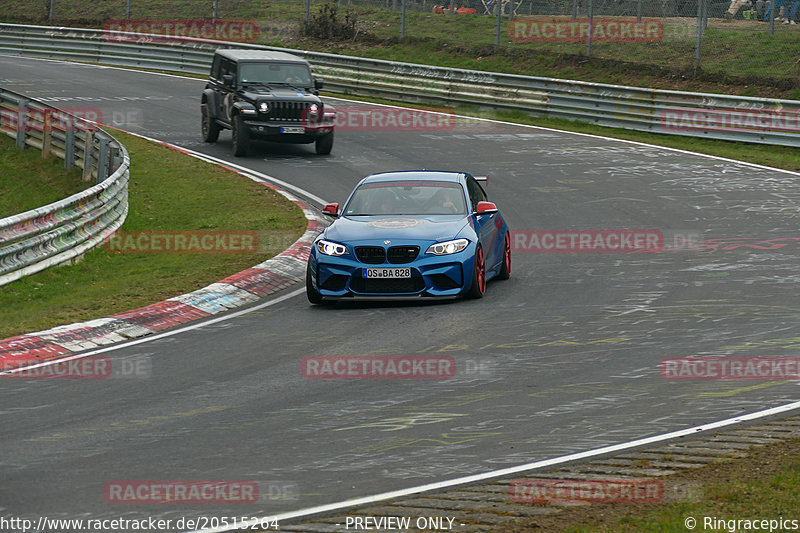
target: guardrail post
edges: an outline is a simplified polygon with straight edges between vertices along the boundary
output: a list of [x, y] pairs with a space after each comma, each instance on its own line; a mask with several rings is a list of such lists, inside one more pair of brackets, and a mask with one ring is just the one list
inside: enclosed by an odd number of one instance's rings
[[50, 0], [48, 20], [52, 21], [54, 17], [55, 0]]
[[86, 130], [84, 140], [85, 138], [83, 158], [83, 167], [82, 178], [85, 182], [91, 179], [92, 165], [92, 154], [94, 141], [93, 140], [93, 132]]
[[110, 146], [110, 140], [104, 137], [99, 137], [98, 140], [99, 144], [98, 163], [97, 168], [96, 183], [98, 184], [105, 180], [109, 175], [108, 171]]
[[122, 157], [120, 149], [116, 147], [111, 147], [111, 168], [109, 172], [109, 175], [116, 171], [120, 167], [124, 161], [124, 158]]
[[51, 116], [52, 110], [45, 108], [43, 117], [42, 138], [42, 158], [45, 159], [50, 155], [52, 142], [52, 130], [51, 126], [52, 122]]
[[22, 100], [18, 102], [17, 117], [17, 125], [16, 146], [20, 149], [24, 149], [25, 146], [27, 123], [26, 117], [28, 104], [28, 100]]
[[75, 162], [75, 131], [71, 128], [67, 128], [67, 130], [65, 133], [65, 148], [64, 155], [65, 165], [65, 169], [69, 169], [73, 167]]
[[638, 0], [637, 5], [637, 22], [641, 23], [642, 15], [642, 0]]
[[127, 0], [126, 3], [126, 19], [130, 19], [131, 17], [131, 1], [133, 0]]

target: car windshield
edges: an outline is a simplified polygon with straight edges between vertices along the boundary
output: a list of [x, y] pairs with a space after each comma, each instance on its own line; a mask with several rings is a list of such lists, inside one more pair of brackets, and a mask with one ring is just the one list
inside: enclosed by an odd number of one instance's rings
[[429, 215], [466, 214], [466, 203], [463, 189], [460, 184], [449, 182], [427, 181], [409, 181], [405, 182], [391, 182], [369, 183], [363, 185], [358, 188], [345, 208], [344, 215], [348, 216], [367, 215]]
[[308, 87], [311, 85], [311, 75], [307, 66], [302, 64], [282, 63], [241, 63], [239, 70], [239, 76], [241, 83], [278, 84], [284, 84]]

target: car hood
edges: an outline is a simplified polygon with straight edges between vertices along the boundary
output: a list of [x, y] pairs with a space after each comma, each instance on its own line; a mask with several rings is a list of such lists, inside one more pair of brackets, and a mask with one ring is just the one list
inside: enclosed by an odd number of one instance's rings
[[256, 100], [260, 98], [275, 98], [308, 99], [316, 101], [317, 98], [298, 88], [286, 86], [251, 86], [246, 89], [243, 94], [247, 98], [251, 100]]
[[398, 241], [402, 240], [440, 242], [455, 238], [468, 223], [468, 217], [464, 215], [422, 215], [414, 216], [410, 215], [400, 216], [343, 216], [335, 220], [333, 224], [326, 229], [324, 233], [325, 238], [342, 243], [348, 243], [381, 239]]

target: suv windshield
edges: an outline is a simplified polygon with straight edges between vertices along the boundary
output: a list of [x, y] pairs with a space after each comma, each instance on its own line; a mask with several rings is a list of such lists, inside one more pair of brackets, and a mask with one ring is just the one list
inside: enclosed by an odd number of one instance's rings
[[311, 86], [311, 76], [308, 67], [302, 64], [280, 63], [271, 62], [269, 63], [254, 63], [242, 63], [239, 67], [239, 77], [241, 83], [276, 84], [284, 84], [302, 86]]

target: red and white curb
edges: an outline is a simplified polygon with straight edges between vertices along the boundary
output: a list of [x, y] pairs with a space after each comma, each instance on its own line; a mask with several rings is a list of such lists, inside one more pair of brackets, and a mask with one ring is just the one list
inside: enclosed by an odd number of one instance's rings
[[103, 346], [141, 337], [251, 303], [299, 282], [305, 282], [305, 269], [311, 245], [316, 237], [325, 227], [327, 220], [315, 212], [297, 196], [265, 181], [263, 176], [201, 154], [158, 141], [154, 141], [190, 155], [225, 167], [271, 188], [298, 206], [308, 221], [304, 234], [287, 249], [272, 258], [198, 290], [136, 309], [93, 320], [65, 325], [0, 340], [0, 371], [44, 361]]

